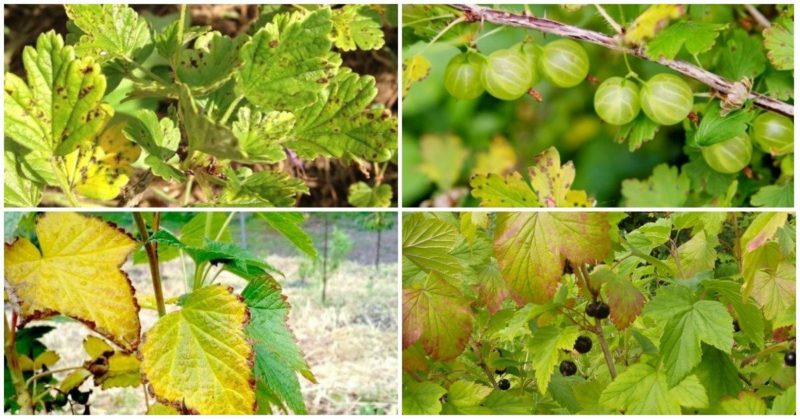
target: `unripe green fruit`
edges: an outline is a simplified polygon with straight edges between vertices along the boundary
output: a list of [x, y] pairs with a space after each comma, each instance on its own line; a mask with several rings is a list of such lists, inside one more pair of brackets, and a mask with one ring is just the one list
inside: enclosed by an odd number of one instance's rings
[[522, 54], [527, 61], [531, 72], [531, 82], [530, 87], [533, 88], [540, 80], [540, 72], [539, 67], [541, 55], [541, 48], [531, 42], [522, 42], [511, 48], [514, 50]]
[[572, 87], [578, 85], [587, 77], [589, 70], [589, 59], [587, 54], [581, 45], [574, 41], [567, 39], [561, 39], [550, 43], [544, 47], [541, 63], [542, 72], [547, 79], [557, 86], [564, 88]]
[[488, 57], [482, 76], [483, 87], [493, 96], [502, 100], [515, 100], [527, 93], [531, 85], [532, 76], [530, 68], [526, 59], [520, 52], [508, 49], [503, 49], [492, 52]]
[[663, 73], [654, 76], [644, 84], [641, 90], [640, 99], [642, 109], [651, 120], [661, 125], [667, 126], [677, 124], [687, 117], [693, 106], [693, 93], [690, 87], [679, 77], [671, 74]]
[[634, 120], [640, 111], [639, 88], [634, 82], [620, 77], [612, 77], [603, 82], [598, 88], [594, 97], [594, 108], [599, 117], [606, 122], [613, 125], [624, 125]]
[[752, 146], [750, 138], [746, 133], [742, 133], [728, 140], [702, 148], [702, 154], [707, 164], [713, 169], [718, 172], [728, 174], [736, 173], [740, 171], [749, 164], [752, 156]]
[[771, 112], [765, 112], [760, 115], [753, 121], [752, 128], [752, 135], [755, 142], [762, 150], [776, 156], [792, 153], [794, 140], [793, 133], [793, 123], [790, 118]]
[[781, 175], [788, 177], [793, 177], [794, 173], [794, 160], [792, 155], [783, 157], [780, 163]]
[[486, 58], [478, 53], [469, 51], [452, 57], [445, 70], [444, 81], [445, 87], [450, 94], [459, 99], [470, 100], [479, 97], [484, 91], [481, 79], [485, 64]]

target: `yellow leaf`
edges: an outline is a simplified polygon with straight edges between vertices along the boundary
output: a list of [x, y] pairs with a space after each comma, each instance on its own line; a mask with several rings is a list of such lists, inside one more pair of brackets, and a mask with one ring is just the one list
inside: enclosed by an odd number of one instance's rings
[[140, 361], [133, 355], [128, 355], [120, 353], [115, 353], [108, 358], [108, 368], [105, 374], [99, 376], [95, 376], [95, 383], [103, 389], [123, 387], [133, 387], [137, 386], [141, 383], [140, 370]]
[[75, 371], [70, 374], [61, 382], [59, 386], [59, 390], [63, 393], [67, 393], [71, 390], [80, 386], [86, 379], [92, 375], [88, 370], [84, 369], [80, 369]]
[[5, 244], [5, 278], [25, 322], [58, 314], [71, 317], [82, 322], [126, 351], [133, 351], [138, 346], [140, 327], [133, 288], [127, 275], [118, 268], [138, 244], [126, 233], [99, 219], [76, 214], [76, 213], [46, 213], [38, 218], [36, 228], [39, 248], [26, 238], [21, 238], [9, 245]]
[[57, 363], [60, 359], [60, 356], [56, 352], [51, 350], [47, 350], [35, 358], [34, 363], [34, 370], [40, 370], [44, 366], [50, 367]]
[[429, 75], [431, 64], [429, 60], [422, 55], [415, 55], [410, 58], [404, 60], [403, 69], [403, 96], [404, 98], [414, 83], [424, 80]]
[[19, 358], [20, 369], [23, 371], [33, 371], [34, 369], [34, 363], [32, 359], [26, 355], [21, 355]]
[[104, 355], [105, 353], [114, 351], [114, 349], [103, 340], [94, 336], [87, 336], [83, 344], [85, 350], [91, 359], [95, 359], [100, 357]]
[[254, 378], [252, 373], [253, 353], [244, 331], [249, 317], [245, 304], [226, 287], [215, 285], [202, 288], [187, 295], [180, 310], [165, 315], [147, 333], [141, 348], [142, 362], [142, 372], [159, 402], [176, 407], [184, 406], [189, 412], [203, 414], [253, 414], [255, 410]]
[[685, 8], [683, 5], [671, 4], [657, 4], [651, 6], [644, 12], [638, 16], [625, 33], [625, 40], [627, 44], [632, 44], [639, 45], [649, 39], [653, 38], [657, 33], [668, 25], [670, 20], [680, 18], [685, 12]]
[[562, 166], [559, 153], [553, 146], [537, 156], [534, 166], [529, 167], [530, 184], [536, 193], [542, 206], [547, 207], [560, 207], [593, 206], [594, 200], [589, 199], [584, 191], [574, 191], [570, 189], [575, 177], [575, 168], [571, 160]]
[[80, 147], [65, 157], [65, 163], [70, 184], [81, 194], [92, 199], [103, 200], [109, 200], [118, 196], [123, 188], [128, 182], [133, 171], [131, 164], [138, 159], [141, 152], [140, 147], [126, 138], [123, 133], [125, 122], [109, 125], [98, 138], [95, 143], [85, 144]]
[[159, 403], [155, 403], [150, 406], [147, 412], [147, 415], [180, 415], [179, 411], [173, 407]]
[[517, 156], [515, 150], [505, 138], [497, 135], [492, 141], [487, 152], [478, 153], [476, 164], [472, 174], [486, 174], [491, 173], [500, 174], [504, 174], [514, 169], [517, 164]]

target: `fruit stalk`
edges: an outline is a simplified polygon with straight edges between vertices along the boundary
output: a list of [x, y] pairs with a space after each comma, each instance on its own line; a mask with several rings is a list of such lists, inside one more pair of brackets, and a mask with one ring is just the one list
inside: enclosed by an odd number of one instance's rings
[[[656, 62], [675, 71], [692, 78], [727, 96], [733, 92], [735, 83], [728, 80], [716, 74], [686, 62], [678, 60], [670, 60], [662, 58], [654, 59], [647, 56], [643, 48], [632, 48], [622, 45], [617, 38], [601, 33], [534, 16], [510, 13], [506, 11], [492, 9], [470, 4], [453, 4], [449, 6], [465, 12], [465, 21], [470, 22], [489, 22], [500, 25], [507, 25], [531, 29], [560, 36], [584, 41], [596, 44], [612, 50], [630, 54], [644, 60]], [[758, 106], [792, 118], [794, 114], [793, 105], [777, 100], [756, 92], [750, 92], [748, 97]]]
[[612, 380], [616, 378], [617, 374], [613, 358], [610, 352], [609, 347], [604, 335], [600, 319], [596, 319], [596, 326], [594, 332], [597, 336], [605, 358], [609, 371]]

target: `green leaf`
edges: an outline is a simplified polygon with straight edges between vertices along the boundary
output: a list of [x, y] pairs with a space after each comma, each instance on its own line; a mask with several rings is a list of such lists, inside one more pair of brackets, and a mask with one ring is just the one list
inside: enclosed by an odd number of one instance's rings
[[794, 79], [791, 71], [777, 71], [768, 69], [767, 74], [764, 80], [767, 90], [768, 95], [779, 100], [783, 100], [785, 101], [794, 97]]
[[756, 193], [751, 196], [750, 203], [754, 206], [759, 207], [790, 208], [794, 206], [794, 182], [791, 181], [784, 184], [778, 185], [769, 185], [761, 187]]
[[721, 398], [725, 396], [734, 396], [741, 390], [743, 386], [739, 376], [739, 371], [729, 355], [722, 351], [711, 346], [702, 344], [702, 360], [694, 372], [706, 390], [710, 405], [716, 405]]
[[795, 301], [796, 279], [796, 274], [795, 265], [787, 262], [780, 262], [777, 267], [760, 270], [756, 272], [752, 282], [752, 292], [751, 294], [763, 311], [764, 317], [768, 320], [774, 320], [786, 310], [788, 310]]
[[677, 250], [677, 258], [680, 262], [680, 265], [676, 265], [675, 258], [671, 258], [666, 262], [674, 272], [677, 279], [689, 279], [700, 273], [710, 271], [715, 267], [717, 256], [716, 247], [720, 244], [716, 236], [710, 236], [704, 231], [700, 231], [687, 241], [679, 246]]
[[763, 400], [757, 395], [751, 392], [744, 391], [739, 394], [737, 398], [732, 398], [724, 399], [720, 404], [718, 414], [735, 415], [766, 415], [766, 406]]
[[463, 352], [472, 331], [473, 315], [469, 304], [460, 291], [437, 273], [433, 272], [427, 276], [423, 282], [414, 284], [409, 288], [403, 287], [403, 349], [408, 347], [419, 341], [425, 350], [432, 358], [445, 361], [454, 359]]
[[684, 47], [689, 54], [695, 56], [711, 50], [714, 46], [720, 31], [727, 28], [727, 25], [723, 24], [689, 21], [684, 20], [671, 25], [660, 33], [647, 44], [646, 52], [648, 56], [657, 60], [661, 58], [670, 59], [674, 59], [681, 49]]
[[606, 257], [612, 249], [609, 234], [610, 226], [607, 213], [576, 213], [558, 212], [556, 213], [498, 213], [494, 244], [494, 254], [501, 268], [504, 278], [514, 292], [526, 301], [537, 303], [547, 302], [554, 296], [562, 275], [565, 259], [577, 264], [596, 262]]
[[298, 249], [302, 251], [312, 258], [317, 258], [318, 255], [313, 243], [312, 237], [299, 226], [304, 222], [304, 218], [301, 213], [279, 212], [259, 212], [258, 215], [262, 218], [273, 228], [295, 245]]
[[532, 360], [536, 380], [537, 388], [541, 394], [546, 394], [555, 365], [556, 365], [563, 350], [571, 350], [580, 334], [580, 330], [575, 326], [562, 327], [552, 326], [546, 326], [538, 329], [529, 341], [529, 349], [528, 353], [532, 356]]
[[248, 107], [241, 107], [238, 111], [237, 121], [232, 124], [232, 132], [238, 138], [243, 156], [239, 161], [257, 163], [276, 163], [286, 158], [282, 144], [290, 139], [290, 134], [295, 125], [295, 117], [292, 113], [275, 111], [264, 113], [252, 110]]
[[328, 89], [319, 92], [319, 98], [314, 104], [296, 112], [297, 123], [294, 140], [287, 146], [293, 149], [303, 158], [313, 158], [319, 155], [360, 159], [376, 162], [382, 162], [390, 159], [397, 147], [397, 120], [381, 107], [367, 109], [377, 94], [375, 79], [371, 76], [361, 76], [348, 69], [341, 69], [330, 81]]
[[718, 67], [719, 75], [728, 79], [738, 81], [745, 77], [753, 79], [764, 71], [766, 67], [766, 59], [763, 46], [759, 38], [750, 35], [742, 29], [735, 29], [720, 53]]
[[165, 314], [146, 334], [141, 348], [142, 371], [153, 393], [161, 403], [176, 406], [184, 406], [190, 411], [202, 414], [253, 414], [255, 409], [255, 397], [251, 366], [253, 351], [248, 343], [245, 328], [248, 320], [247, 307], [228, 289], [219, 285], [212, 285], [192, 292], [185, 297], [180, 310]]
[[147, 57], [139, 57], [151, 43], [151, 37], [150, 28], [146, 20], [138, 15], [131, 7], [123, 4], [73, 4], [65, 6], [67, 15], [70, 19], [82, 32], [80, 39], [76, 46], [76, 50], [80, 55], [89, 54], [100, 62], [118, 58], [134, 59]]
[[627, 140], [629, 143], [629, 150], [634, 151], [639, 149], [646, 142], [653, 140], [661, 127], [651, 120], [642, 112], [631, 122], [621, 127], [615, 137], [615, 139], [619, 144]]
[[696, 375], [690, 375], [676, 386], [670, 389], [670, 396], [682, 406], [690, 408], [708, 408], [709, 402], [705, 389]]
[[484, 386], [477, 383], [461, 380], [451, 384], [447, 392], [447, 406], [453, 408], [453, 413], [458, 414], [478, 414], [484, 409], [481, 402], [493, 391], [491, 387]]
[[608, 408], [624, 410], [627, 415], [640, 415], [667, 414], [676, 415], [681, 413], [680, 406], [671, 393], [664, 373], [647, 364], [639, 363], [631, 366], [617, 376], [612, 383], [607, 386], [600, 396], [600, 403]]
[[101, 102], [106, 88], [106, 81], [98, 65], [88, 59], [76, 59], [72, 46], [65, 46], [60, 35], [51, 31], [38, 36], [35, 48], [26, 45], [22, 57], [27, 76], [27, 85], [20, 77], [7, 72], [4, 87], [4, 134], [24, 147], [42, 153], [47, 157], [56, 154], [62, 156], [70, 153], [82, 143], [87, 143], [100, 133], [113, 113], [111, 107]]
[[288, 207], [295, 205], [298, 194], [308, 194], [309, 189], [303, 180], [292, 177], [286, 173], [280, 172], [265, 171], [249, 174], [248, 170], [244, 169], [238, 173], [229, 170], [228, 181], [218, 203], [234, 206]]
[[493, 415], [516, 415], [531, 414], [532, 408], [530, 401], [530, 396], [520, 391], [511, 390], [507, 391], [494, 390], [483, 402], [483, 407], [490, 409]]
[[740, 326], [742, 334], [746, 340], [750, 341], [759, 348], [763, 348], [764, 344], [764, 317], [759, 307], [755, 305], [755, 300], [748, 299], [743, 301], [740, 291], [740, 283], [734, 281], [720, 280], [706, 280], [702, 283], [704, 288], [717, 292], [722, 303], [733, 307], [735, 314]]
[[769, 415], [794, 415], [796, 412], [796, 389], [795, 385], [792, 385], [781, 394], [774, 399], [772, 406], [769, 410]]
[[427, 272], [436, 271], [450, 275], [458, 275], [461, 271], [459, 262], [450, 252], [454, 250], [458, 237], [458, 232], [455, 226], [439, 219], [425, 217], [425, 215], [419, 213], [406, 216], [403, 221], [402, 250], [403, 257], [407, 259]]
[[37, 207], [42, 199], [43, 184], [29, 180], [20, 173], [19, 163], [15, 154], [9, 150], [5, 150], [4, 155], [4, 202], [6, 207]]
[[402, 411], [404, 415], [433, 415], [441, 412], [442, 406], [439, 400], [442, 396], [446, 394], [447, 390], [437, 384], [430, 382], [418, 382], [412, 379], [404, 377], [403, 381], [402, 396]]
[[352, 51], [357, 49], [364, 50], [374, 50], [379, 49], [384, 46], [384, 41], [380, 14], [368, 5], [349, 4], [335, 10], [332, 17], [333, 29], [332, 35], [335, 46], [343, 51]]
[[170, 161], [176, 153], [181, 139], [180, 130], [170, 118], [164, 118], [159, 121], [156, 113], [148, 109], [140, 109], [127, 124], [124, 129], [125, 137], [141, 146], [146, 152], [145, 162], [151, 169], [154, 174], [168, 181], [173, 180], [184, 181], [186, 176], [179, 169], [175, 161]]
[[250, 314], [250, 322], [246, 329], [248, 337], [252, 340], [255, 357], [254, 373], [257, 380], [263, 382], [268, 390], [278, 396], [279, 400], [285, 400], [288, 407], [297, 414], [305, 414], [306, 410], [296, 373], [299, 373], [312, 382], [316, 381], [292, 333], [287, 324], [290, 307], [282, 293], [280, 285], [270, 276], [262, 276], [251, 280], [242, 293]]
[[[181, 22], [176, 19], [154, 35], [154, 43], [158, 53], [172, 63], [178, 52], [180, 52], [185, 44], [208, 32], [211, 28], [207, 26], [202, 27], [196, 26], [190, 26], [191, 16], [186, 16], [186, 22]], [[180, 33], [182, 29], [182, 39], [180, 39]]]
[[332, 28], [330, 8], [323, 8], [309, 13], [300, 12], [276, 15], [273, 22], [269, 23], [257, 32], [240, 50], [240, 57], [243, 64], [236, 78], [236, 95], [242, 95], [250, 102], [267, 110], [286, 111], [295, 111], [313, 104], [318, 101], [320, 96], [336, 73], [341, 63], [341, 57], [331, 53], [331, 42], [329, 36]]
[[180, 119], [184, 127], [188, 142], [190, 155], [195, 150], [212, 155], [218, 158], [237, 160], [244, 158], [237, 136], [226, 126], [214, 120], [203, 111], [195, 100], [187, 85], [179, 84], [180, 91], [179, 110]]
[[194, 88], [211, 88], [218, 87], [236, 73], [241, 62], [239, 58], [239, 49], [247, 37], [238, 37], [234, 39], [216, 32], [208, 32], [197, 37], [194, 41], [193, 48], [180, 49], [177, 59], [178, 66], [175, 70], [178, 80]]
[[364, 182], [356, 182], [349, 187], [348, 194], [348, 202], [355, 207], [390, 207], [393, 194], [391, 186], [386, 184], [380, 184], [373, 188]]
[[685, 205], [690, 189], [690, 180], [684, 172], [679, 175], [677, 167], [671, 167], [666, 164], [656, 166], [651, 177], [645, 180], [627, 179], [622, 182], [623, 206], [630, 207], [680, 207]]
[[749, 110], [742, 109], [734, 111], [724, 116], [720, 112], [720, 101], [714, 101], [705, 110], [699, 126], [693, 137], [690, 140], [688, 144], [699, 147], [705, 147], [728, 140], [740, 134], [746, 133], [749, 122], [754, 118], [755, 113]]
[[667, 322], [660, 343], [660, 350], [662, 354], [662, 360], [666, 368], [666, 375], [669, 382], [674, 385], [684, 379], [701, 360], [701, 341], [718, 348], [726, 353], [730, 353], [733, 342], [733, 332], [732, 319], [723, 304], [715, 301], [702, 301], [694, 302], [689, 311], [677, 315]]
[[764, 41], [764, 46], [767, 50], [767, 57], [774, 67], [779, 70], [794, 70], [794, 40], [793, 29], [794, 23], [792, 18], [784, 16], [772, 22], [771, 26], [763, 31]]

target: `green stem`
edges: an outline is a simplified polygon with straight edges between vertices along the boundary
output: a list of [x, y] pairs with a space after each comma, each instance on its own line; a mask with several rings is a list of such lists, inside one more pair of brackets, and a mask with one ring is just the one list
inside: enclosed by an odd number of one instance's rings
[[787, 340], [770, 346], [765, 348], [757, 353], [747, 357], [743, 359], [741, 363], [741, 367], [744, 367], [758, 359], [766, 355], [786, 349], [790, 348], [790, 344]]
[[60, 373], [73, 371], [84, 368], [81, 364], [80, 366], [67, 367], [59, 369], [49, 370], [36, 374], [27, 379], [25, 383], [27, 386], [34, 382], [34, 381], [47, 376]]
[[226, 110], [225, 113], [221, 119], [219, 123], [224, 125], [228, 120], [232, 114], [238, 104], [245, 98], [242, 94], [235, 99], [231, 103]]
[[616, 34], [623, 34], [623, 28], [610, 16], [602, 5], [596, 4], [594, 5], [598, 12], [604, 19], [612, 28]]
[[33, 414], [33, 406], [30, 394], [27, 388], [17, 355], [15, 342], [16, 340], [16, 313], [12, 314], [13, 322], [13, 327], [10, 323], [4, 312], [4, 332], [5, 340], [4, 344], [6, 363], [17, 397], [17, 403], [20, 405], [20, 414]]
[[492, 30], [481, 35], [473, 41], [472, 42], [473, 45], [478, 43], [477, 42], [483, 39], [493, 35], [501, 31], [507, 27], [505, 26], [501, 26]]
[[79, 203], [72, 190], [69, 180], [66, 175], [66, 171], [64, 167], [60, 163], [58, 159], [54, 157], [50, 160], [51, 166], [53, 170], [60, 188], [69, 202], [71, 207], [80, 207]]
[[422, 50], [419, 54], [422, 54], [442, 36], [451, 29], [458, 24], [464, 22], [466, 19], [465, 15], [455, 19], [451, 22], [438, 33], [436, 35]]
[[[154, 291], [159, 317], [163, 317], [166, 313], [161, 280], [158, 257], [157, 248], [155, 243], [149, 242], [149, 236], [146, 224], [140, 212], [134, 212], [133, 215], [138, 229], [142, 238], [148, 259]], [[159, 213], [154, 213], [154, 227], [157, 229], [160, 217]]]
[[127, 58], [123, 58], [123, 62], [141, 71], [153, 80], [159, 83], [163, 86], [168, 86], [172, 83], [170, 83], [148, 69], [141, 64], [131, 59], [126, 57]]
[[186, 185], [184, 192], [183, 205], [184, 207], [188, 206], [191, 196], [192, 187], [194, 182], [194, 176], [189, 176]]
[[232, 219], [236, 213], [237, 212], [233, 211], [228, 216], [223, 224], [217, 233], [214, 240], [218, 242], [221, 238], [224, 232], [230, 223]]

